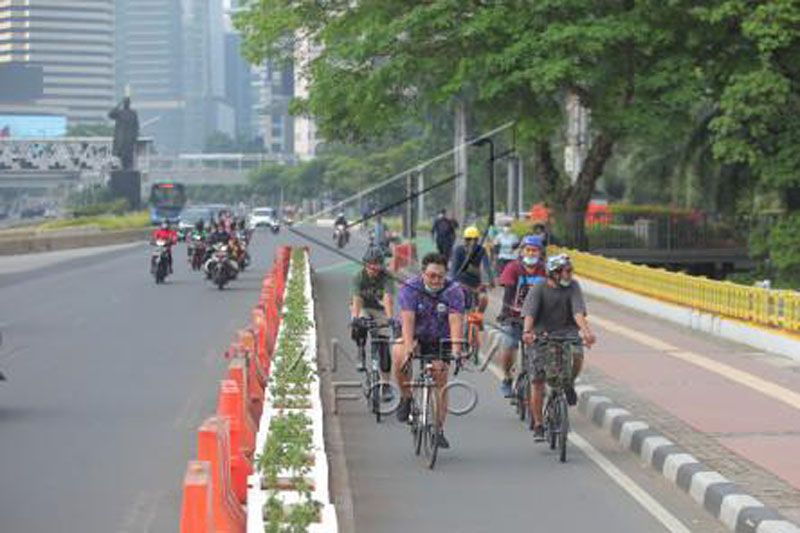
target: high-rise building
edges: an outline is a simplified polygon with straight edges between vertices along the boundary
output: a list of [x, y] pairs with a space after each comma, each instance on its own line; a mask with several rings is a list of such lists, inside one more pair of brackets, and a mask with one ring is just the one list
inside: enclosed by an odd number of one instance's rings
[[263, 141], [265, 150], [270, 153], [288, 155], [296, 153], [295, 142], [295, 118], [289, 114], [289, 106], [294, 94], [294, 77], [292, 65], [282, 67], [268, 61], [263, 65], [254, 69], [256, 74], [255, 83], [257, 90], [257, 103], [254, 110], [257, 121], [257, 130]]
[[41, 67], [43, 74], [43, 95], [30, 99], [44, 108], [62, 110], [72, 125], [103, 122], [114, 101], [114, 37], [115, 11], [114, 0], [0, 0], [0, 64], [21, 64]]
[[[308, 71], [310, 63], [319, 53], [320, 47], [307, 38], [297, 40], [295, 51], [294, 88], [294, 96], [298, 98], [306, 98], [309, 94], [310, 81]], [[307, 160], [316, 157], [317, 146], [320, 142], [317, 135], [317, 128], [313, 117], [300, 116], [295, 118], [294, 125], [294, 152], [300, 160]]]
[[139, 115], [143, 135], [154, 137], [161, 152], [177, 152], [182, 148], [184, 107], [182, 70], [183, 48], [181, 25], [181, 0], [116, 0], [116, 86], [117, 98], [130, 94], [133, 104]]
[[225, 35], [225, 77], [226, 87], [225, 91], [226, 99], [232, 107], [234, 113], [236, 133], [235, 137], [250, 140], [253, 136], [252, 119], [253, 103], [251, 86], [254, 76], [249, 64], [241, 55], [241, 38], [238, 34], [230, 32]]

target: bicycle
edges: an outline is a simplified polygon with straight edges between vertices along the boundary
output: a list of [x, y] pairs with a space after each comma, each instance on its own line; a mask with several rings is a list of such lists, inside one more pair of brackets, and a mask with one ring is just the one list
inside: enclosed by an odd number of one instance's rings
[[[522, 339], [520, 333], [519, 347], [520, 361], [519, 370], [512, 386], [512, 395], [511, 402], [515, 407], [515, 412], [522, 423], [527, 422], [528, 430], [533, 430], [534, 426], [534, 422], [533, 415], [530, 408], [532, 380], [532, 361], [528, 350]], [[505, 324], [516, 326], [523, 327], [523, 318], [509, 317], [505, 319]]]
[[454, 375], [458, 374], [462, 365], [462, 358], [454, 357], [452, 353], [452, 341], [441, 341], [438, 354], [424, 353], [416, 354], [412, 358], [418, 360], [420, 371], [418, 376], [409, 383], [412, 390], [412, 400], [409, 421], [415, 455], [423, 453], [428, 468], [433, 469], [438, 456], [439, 440], [444, 430], [440, 424], [439, 393], [433, 374], [433, 361], [447, 362], [456, 361]]
[[464, 337], [466, 340], [466, 350], [469, 357], [476, 366], [478, 364], [481, 345], [481, 333], [484, 327], [484, 313], [479, 310], [479, 301], [486, 288], [483, 284], [477, 290], [463, 285], [465, 300], [471, 304], [465, 312], [464, 329]]
[[581, 345], [582, 341], [580, 337], [574, 336], [544, 336], [536, 338], [536, 349], [546, 349], [549, 358], [545, 363], [545, 372], [547, 380], [547, 392], [544, 409], [544, 423], [545, 437], [549, 444], [551, 451], [559, 447], [559, 459], [562, 463], [566, 462], [566, 448], [570, 426], [565, 387], [572, 382], [573, 355], [572, 351], [573, 347]]
[[[382, 334], [389, 325], [381, 325], [373, 317], [360, 317], [354, 325], [354, 339], [357, 345], [361, 366], [365, 368], [363, 390], [370, 412], [375, 415], [376, 423], [380, 423], [383, 412], [381, 408], [382, 394], [386, 387], [391, 387], [391, 383], [386, 383], [382, 380], [381, 369], [390, 366], [384, 362], [390, 361], [389, 339]], [[366, 346], [367, 334], [370, 340], [370, 366], [366, 366]]]

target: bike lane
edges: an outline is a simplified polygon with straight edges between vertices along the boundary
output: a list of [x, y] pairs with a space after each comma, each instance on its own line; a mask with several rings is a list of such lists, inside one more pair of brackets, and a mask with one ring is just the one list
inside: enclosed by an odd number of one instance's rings
[[[590, 529], [600, 531], [723, 531], [688, 499], [661, 480], [651, 476], [633, 460], [630, 466], [657, 502], [669, 502], [669, 509], [685, 524], [671, 529], [655, 518], [652, 510], [641, 505], [574, 444], [570, 443], [567, 464], [559, 464], [555, 451], [536, 443], [515, 417], [508, 401], [500, 397], [496, 377], [488, 373], [463, 373], [460, 377], [476, 387], [479, 397], [478, 407], [465, 417], [448, 417], [446, 433], [452, 445], [451, 450], [441, 450], [435, 470], [430, 471], [413, 455], [410, 430], [391, 415], [378, 426], [367, 411], [366, 401], [339, 401], [339, 415], [329, 414], [341, 428], [342, 447], [352, 499], [354, 531], [425, 531], [450, 530], [483, 532], [501, 528], [516, 528], [567, 531]], [[340, 268], [319, 269], [315, 277], [321, 344], [336, 338], [344, 350], [356, 353], [348, 333], [350, 280], [356, 268], [343, 263]], [[351, 360], [341, 353], [331, 377], [334, 381], [357, 382], [360, 378]], [[594, 430], [573, 410], [574, 429], [585, 437]], [[608, 450], [617, 453], [610, 440]], [[321, 352], [330, 355], [326, 344]]]

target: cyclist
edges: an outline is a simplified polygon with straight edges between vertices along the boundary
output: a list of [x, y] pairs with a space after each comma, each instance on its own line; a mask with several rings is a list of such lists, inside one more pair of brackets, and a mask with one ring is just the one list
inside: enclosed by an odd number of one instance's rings
[[464, 244], [457, 246], [453, 252], [451, 268], [451, 277], [460, 283], [466, 295], [465, 307], [468, 311], [476, 309], [482, 313], [487, 307], [488, 299], [482, 284], [482, 270], [490, 281], [490, 286], [494, 288], [494, 280], [492, 276], [488, 254], [484, 248], [479, 242], [481, 235], [477, 227], [469, 226], [463, 232]]
[[[402, 337], [402, 342], [395, 345], [393, 353], [394, 373], [402, 395], [396, 416], [401, 423], [407, 421], [411, 409], [412, 395], [409, 383], [411, 367], [410, 361], [415, 351], [425, 355], [439, 354], [442, 341], [451, 341], [453, 357], [461, 358], [462, 317], [464, 310], [464, 295], [458, 283], [447, 279], [447, 260], [442, 254], [429, 253], [422, 259], [421, 274], [409, 280], [399, 291], [399, 300]], [[447, 410], [447, 397], [445, 389], [448, 378], [448, 363], [441, 361], [433, 361], [433, 374], [436, 381], [439, 395], [439, 424], [443, 428]], [[439, 447], [446, 449], [450, 446], [444, 434], [440, 433]]]
[[542, 240], [537, 236], [529, 235], [522, 240], [521, 247], [521, 256], [516, 260], [509, 263], [501, 273], [499, 284], [504, 287], [502, 308], [498, 320], [502, 325], [502, 347], [500, 363], [504, 373], [504, 378], [501, 384], [501, 393], [507, 398], [513, 395], [512, 387], [511, 368], [513, 364], [515, 353], [522, 337], [522, 325], [520, 315], [522, 305], [530, 288], [537, 284], [544, 283], [546, 279], [543, 257], [544, 253]]
[[[394, 281], [384, 267], [384, 255], [378, 247], [373, 246], [368, 248], [363, 258], [364, 268], [356, 274], [353, 280], [353, 290], [351, 308], [351, 333], [354, 341], [367, 333], [360, 327], [359, 318], [368, 317], [374, 320], [381, 327], [377, 336], [388, 341], [391, 337], [391, 327], [394, 303]], [[388, 382], [391, 363], [388, 351], [381, 353], [381, 363], [382, 379]], [[391, 387], [385, 387], [383, 397], [384, 401], [391, 401]], [[365, 360], [359, 362], [358, 371], [366, 371]]]
[[[589, 347], [595, 343], [596, 338], [588, 323], [586, 309], [580, 285], [572, 276], [572, 265], [569, 257], [565, 253], [549, 258], [546, 262], [547, 283], [537, 285], [528, 293], [523, 304], [522, 313], [524, 320], [523, 338], [526, 344], [531, 345], [539, 335], [571, 336], [580, 334], [585, 345]], [[533, 356], [534, 378], [533, 410], [534, 424], [534, 438], [538, 441], [544, 440], [544, 429], [542, 425], [542, 419], [545, 373], [544, 368], [548, 354], [537, 351]], [[575, 345], [573, 352], [572, 383], [566, 388], [565, 392], [569, 405], [576, 405], [577, 395], [574, 388], [574, 381], [582, 369], [583, 361], [583, 350]]]
[[496, 272], [500, 275], [503, 273], [505, 266], [515, 260], [519, 257], [518, 248], [520, 241], [519, 237], [511, 231], [511, 222], [505, 222], [502, 227], [501, 233], [497, 235], [494, 241], [496, 253]]

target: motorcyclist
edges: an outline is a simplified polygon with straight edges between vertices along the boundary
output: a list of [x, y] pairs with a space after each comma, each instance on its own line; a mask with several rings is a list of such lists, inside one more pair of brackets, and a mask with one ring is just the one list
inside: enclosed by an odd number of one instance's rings
[[176, 244], [178, 240], [177, 232], [171, 228], [168, 220], [163, 220], [159, 228], [152, 233], [151, 241], [154, 245], [158, 241], [163, 241], [166, 243], [165, 247], [168, 260], [168, 265], [169, 273], [173, 274], [173, 268], [172, 253], [171, 249], [172, 245]]
[[[347, 220], [343, 211], [339, 211], [334, 222], [334, 229], [344, 232], [345, 236], [345, 242], [349, 241], [349, 236], [347, 228], [348, 224]], [[335, 241], [338, 232], [334, 231], [333, 237]]]
[[219, 243], [228, 244], [231, 237], [229, 232], [225, 228], [222, 224], [215, 224], [217, 225], [212, 225], [212, 229], [208, 236], [208, 241], [209, 247]]

